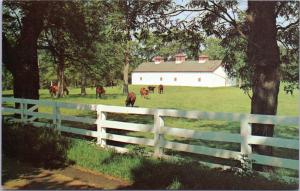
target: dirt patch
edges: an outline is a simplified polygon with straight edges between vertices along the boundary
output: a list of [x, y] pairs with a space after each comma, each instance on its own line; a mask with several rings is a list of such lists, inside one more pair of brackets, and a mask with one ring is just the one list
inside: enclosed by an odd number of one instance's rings
[[35, 189], [49, 189], [53, 190], [60, 189], [119, 189], [125, 187], [129, 185], [127, 182], [95, 172], [88, 170], [75, 166], [70, 166], [62, 169], [54, 170], [48, 170], [40, 168], [36, 168], [26, 165], [26, 173], [19, 174], [19, 175], [4, 182], [3, 189], [24, 189], [28, 190]]

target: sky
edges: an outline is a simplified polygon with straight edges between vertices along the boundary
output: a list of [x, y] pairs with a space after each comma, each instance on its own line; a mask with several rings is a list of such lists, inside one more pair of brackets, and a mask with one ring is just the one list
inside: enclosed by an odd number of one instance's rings
[[[174, 20], [178, 19], [181, 20], [187, 20], [193, 18], [193, 16], [197, 15], [197, 13], [194, 13], [187, 11], [185, 12], [184, 12], [175, 17], [174, 16]], [[246, 11], [246, 10], [248, 6], [247, 1], [249, 0], [239, 0], [239, 6], [238, 4], [239, 9]], [[175, 3], [179, 5], [184, 5], [188, 3], [190, 1], [184, 0], [175, 0]], [[222, 1], [220, 0], [215, 0], [215, 2]]]
[[[192, 18], [198, 14], [196, 13], [192, 13], [188, 11], [187, 11], [185, 12], [184, 12], [175, 17], [174, 16], [174, 20], [178, 19], [181, 20], [187, 20]], [[238, 6], [240, 10], [246, 11], [248, 7], [248, 0], [238, 0]], [[284, 19], [285, 18], [279, 17], [277, 19], [277, 24], [285, 26], [286, 25], [290, 23]], [[176, 4], [180, 5], [184, 5], [190, 1], [186, 0], [174, 0]], [[215, 2], [221, 1], [225, 1], [223, 0], [215, 0]], [[233, 13], [228, 13], [231, 14]]]

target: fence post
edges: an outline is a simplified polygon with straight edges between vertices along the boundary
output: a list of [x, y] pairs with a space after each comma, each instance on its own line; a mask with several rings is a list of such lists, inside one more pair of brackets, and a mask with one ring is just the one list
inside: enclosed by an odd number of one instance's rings
[[[249, 123], [249, 119], [250, 118], [246, 117], [242, 119], [241, 118], [240, 127], [240, 133], [242, 138], [241, 143], [241, 153], [245, 155], [248, 155], [252, 153], [252, 149], [248, 142], [249, 135], [250, 137], [252, 133], [251, 125]], [[243, 162], [245, 161], [240, 161]]]
[[97, 140], [97, 144], [101, 146], [101, 147], [105, 147], [106, 145], [106, 140], [105, 138], [106, 130], [101, 123], [102, 121], [106, 120], [106, 113], [102, 111], [99, 105], [97, 107], [97, 129], [98, 135]]
[[57, 108], [57, 102], [53, 102], [53, 125], [57, 127], [58, 127], [58, 118], [57, 115], [58, 117], [58, 112], [59, 112]]
[[24, 109], [23, 98], [22, 101], [20, 101], [21, 117], [21, 123], [24, 123]]
[[56, 124], [58, 129], [62, 128], [61, 127], [61, 114], [59, 104], [58, 102], [54, 102], [57, 104], [55, 104], [56, 108]]
[[23, 117], [25, 122], [27, 122], [28, 118], [27, 112], [28, 106], [28, 104], [26, 103], [24, 103], [23, 108], [23, 113], [24, 111]]
[[154, 157], [161, 157], [163, 154], [163, 147], [162, 149], [161, 145], [164, 141], [163, 132], [164, 123], [163, 119], [160, 115], [159, 110], [157, 110], [154, 115]]

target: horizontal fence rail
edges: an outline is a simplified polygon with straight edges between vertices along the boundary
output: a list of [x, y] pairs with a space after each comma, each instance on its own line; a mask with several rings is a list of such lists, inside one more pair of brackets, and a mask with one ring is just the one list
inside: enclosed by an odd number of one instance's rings
[[[14, 121], [31, 124], [38, 127], [47, 127], [51, 128], [56, 127], [59, 131], [97, 138], [97, 143], [103, 147], [108, 148], [115, 148], [122, 152], [126, 151], [126, 148], [118, 147], [107, 144], [107, 140], [133, 144], [150, 146], [154, 148], [154, 157], [167, 157], [164, 153], [164, 149], [168, 149], [176, 151], [192, 153], [210, 156], [225, 159], [242, 160], [242, 156], [246, 155], [257, 164], [279, 167], [295, 170], [299, 170], [299, 161], [291, 159], [268, 156], [252, 153], [251, 145], [263, 145], [281, 148], [299, 150], [299, 140], [295, 139], [256, 136], [252, 135], [251, 128], [251, 123], [267, 124], [294, 125], [298, 126], [299, 117], [246, 114], [225, 113], [215, 112], [187, 111], [171, 109], [160, 109], [138, 108], [113, 106], [90, 104], [80, 104], [56, 102], [44, 100], [34, 100], [6, 97], [2, 97], [2, 113], [11, 113], [20, 115], [20, 119], [11, 119]], [[168, 127], [164, 125], [163, 117], [177, 117], [191, 119], [213, 120], [232, 121], [240, 123], [240, 134], [235, 133], [215, 132], [206, 132], [181, 128]], [[240, 144], [240, 151], [234, 151], [171, 141], [167, 141], [163, 136], [174, 136], [180, 138], [210, 141], [234, 143]], [[138, 114], [139, 115], [152, 115], [154, 120], [154, 124], [144, 124], [107, 120], [106, 113]], [[97, 111], [97, 118], [62, 115], [60, 111], [62, 108], [69, 109], [93, 111]], [[135, 132], [145, 132], [153, 134], [154, 138], [139, 138], [126, 135], [120, 135], [107, 132], [107, 129], [125, 130]], [[97, 126], [97, 130], [90, 130], [61, 125], [62, 121], [78, 122]], [[34, 111], [41, 105], [44, 106], [52, 107], [52, 113], [43, 113]], [[19, 103], [21, 108], [4, 107], [5, 103]], [[39, 122], [35, 119], [48, 119], [52, 123]], [[221, 166], [218, 164], [200, 162], [212, 166]], [[227, 168], [229, 166], [223, 165]]]

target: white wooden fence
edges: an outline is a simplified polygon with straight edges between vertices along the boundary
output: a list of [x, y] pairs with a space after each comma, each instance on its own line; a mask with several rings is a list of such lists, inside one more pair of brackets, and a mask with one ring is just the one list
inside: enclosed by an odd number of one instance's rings
[[[16, 113], [21, 115], [20, 122], [27, 123], [31, 123], [35, 126], [44, 127], [51, 127], [55, 126], [60, 131], [88, 136], [97, 138], [97, 143], [104, 147], [112, 147], [120, 151], [124, 151], [124, 148], [110, 146], [105, 142], [109, 140], [133, 144], [145, 145], [154, 147], [154, 156], [159, 157], [164, 157], [164, 149], [168, 149], [211, 156], [226, 159], [233, 159], [240, 160], [242, 155], [246, 154], [249, 158], [254, 160], [254, 163], [296, 170], [300, 169], [298, 160], [254, 154], [251, 149], [251, 144], [272, 146], [273, 147], [285, 148], [298, 150], [299, 146], [299, 140], [295, 139], [291, 139], [257, 136], [251, 135], [251, 123], [293, 125], [298, 125], [298, 117], [273, 116], [267, 115], [240, 114], [190, 111], [167, 109], [155, 109], [126, 107], [86, 104], [78, 104], [57, 102], [42, 100], [19, 99], [3, 97], [2, 104], [7, 102], [16, 103], [20, 103], [20, 109], [10, 108], [2, 106], [2, 112], [7, 113]], [[163, 117], [178, 117], [192, 119], [217, 120], [236, 121], [240, 122], [240, 134], [215, 132], [203, 132], [196, 130], [168, 127], [164, 125]], [[187, 138], [236, 143], [240, 143], [240, 151], [234, 151], [181, 143], [165, 140], [163, 135], [169, 135]], [[154, 124], [141, 124], [108, 120], [105, 115], [108, 113], [115, 113], [149, 115], [154, 115]], [[106, 132], [106, 128], [117, 129], [141, 132], [150, 132], [154, 134], [154, 139], [140, 138], [123, 135], [119, 135]], [[97, 119], [93, 118], [62, 115], [59, 110], [62, 108], [95, 111], [97, 112]], [[76, 128], [62, 125], [61, 120], [65, 120], [97, 125], [97, 131]], [[34, 112], [40, 105], [53, 107], [53, 113], [48, 113]], [[53, 120], [53, 124], [39, 122], [33, 121], [38, 118]], [[219, 167], [217, 164], [205, 163], [212, 166]], [[28, 104], [35, 105], [27, 109]]]

